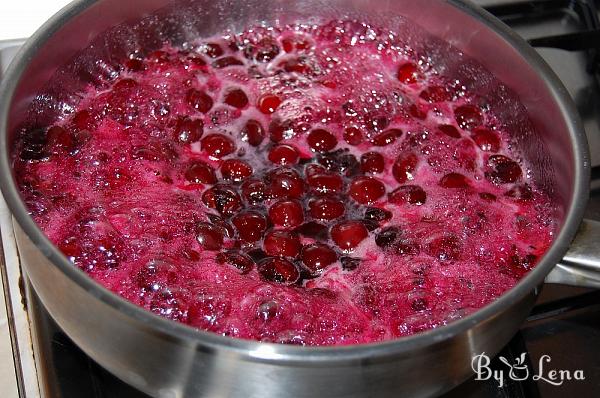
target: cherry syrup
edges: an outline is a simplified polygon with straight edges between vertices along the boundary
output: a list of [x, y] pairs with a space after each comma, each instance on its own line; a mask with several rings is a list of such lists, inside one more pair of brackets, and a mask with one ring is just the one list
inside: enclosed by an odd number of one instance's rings
[[511, 138], [483, 100], [428, 62], [427, 54], [417, 54], [393, 32], [353, 21], [333, 21], [321, 24], [259, 27], [150, 52], [132, 54], [114, 79], [89, 87], [76, 107], [47, 129], [23, 131], [16, 147], [15, 172], [23, 196], [34, 219], [71, 262], [107, 288], [153, 313], [194, 327], [232, 337], [299, 345], [355, 344], [387, 340], [444, 325], [483, 307], [515, 285], [535, 264], [552, 242], [554, 226], [550, 199], [530, 180], [526, 164], [511, 146]]

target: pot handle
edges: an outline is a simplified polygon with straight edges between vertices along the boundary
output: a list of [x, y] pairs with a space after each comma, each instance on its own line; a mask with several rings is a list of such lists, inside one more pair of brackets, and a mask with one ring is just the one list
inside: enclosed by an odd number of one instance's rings
[[584, 219], [571, 245], [562, 260], [547, 276], [545, 280], [546, 283], [556, 283], [581, 287], [600, 288], [600, 222], [586, 219]]

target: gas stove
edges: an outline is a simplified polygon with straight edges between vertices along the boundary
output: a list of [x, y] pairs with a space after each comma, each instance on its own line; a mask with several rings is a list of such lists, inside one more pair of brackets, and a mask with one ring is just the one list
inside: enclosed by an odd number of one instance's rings
[[[450, 397], [489, 398], [535, 397], [548, 398], [568, 396], [587, 397], [600, 396], [600, 291], [561, 285], [546, 284], [536, 306], [520, 330], [506, 347], [487, 364], [482, 356], [474, 364], [484, 365], [483, 371], [444, 396]], [[562, 80], [574, 100], [583, 119], [591, 151], [592, 167], [592, 189], [586, 217], [600, 221], [600, 29], [599, 14], [594, 0], [480, 0], [476, 1], [506, 23], [534, 46]], [[25, 278], [19, 278], [18, 272], [7, 267], [2, 277], [11, 289], [9, 308], [20, 397], [102, 398], [119, 397], [138, 398], [147, 396], [117, 379], [84, 354], [61, 330], [50, 317]], [[0, 77], [23, 41], [0, 41]], [[14, 247], [14, 242], [5, 242], [13, 236], [5, 230], [11, 224], [1, 223], [5, 263], [9, 265], [14, 262], [18, 266], [18, 258], [11, 262], [7, 248]], [[22, 317], [25, 308], [28, 314], [29, 329], [24, 331]], [[550, 377], [552, 368], [563, 373], [557, 372], [557, 380]], [[524, 369], [529, 371], [528, 378], [517, 373]], [[586, 379], [577, 380], [577, 370]], [[513, 370], [508, 364], [518, 364]]]

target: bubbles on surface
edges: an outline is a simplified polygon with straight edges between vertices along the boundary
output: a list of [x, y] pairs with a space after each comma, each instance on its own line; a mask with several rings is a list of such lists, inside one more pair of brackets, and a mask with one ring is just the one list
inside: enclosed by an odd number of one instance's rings
[[91, 78], [95, 83], [81, 94], [81, 102], [51, 128], [24, 132], [16, 160], [19, 185], [34, 217], [70, 260], [113, 291], [161, 316], [224, 335], [289, 344], [309, 345], [354, 344], [412, 334], [451, 322], [492, 301], [529, 271], [551, 240], [553, 227], [547, 199], [537, 190], [491, 106], [476, 96], [463, 81], [448, 77], [433, 48], [430, 53], [408, 46], [401, 34], [346, 19], [323, 24], [252, 28], [243, 32], [184, 43], [181, 48], [167, 46], [148, 54], [133, 54], [119, 67], [98, 64], [104, 72]]

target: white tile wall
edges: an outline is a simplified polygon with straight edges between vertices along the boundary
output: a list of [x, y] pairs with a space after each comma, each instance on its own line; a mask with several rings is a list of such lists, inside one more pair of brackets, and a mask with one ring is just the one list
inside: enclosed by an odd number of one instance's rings
[[69, 3], [69, 0], [0, 0], [0, 40], [29, 37], [43, 22], [65, 5]]

